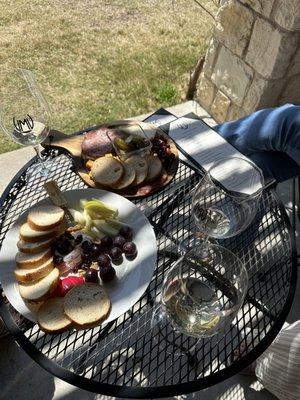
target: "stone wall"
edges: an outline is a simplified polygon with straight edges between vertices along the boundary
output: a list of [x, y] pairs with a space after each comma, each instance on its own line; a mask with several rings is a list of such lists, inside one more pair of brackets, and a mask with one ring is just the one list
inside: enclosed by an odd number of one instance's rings
[[260, 108], [276, 106], [288, 102], [300, 104], [300, 0], [223, 0], [217, 16], [214, 31], [198, 86], [197, 98], [201, 105], [219, 122], [235, 119], [248, 114]]

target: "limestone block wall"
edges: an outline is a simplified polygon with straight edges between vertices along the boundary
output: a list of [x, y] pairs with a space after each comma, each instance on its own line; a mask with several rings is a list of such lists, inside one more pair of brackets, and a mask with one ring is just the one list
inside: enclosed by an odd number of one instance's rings
[[276, 106], [288, 102], [300, 104], [300, 0], [223, 0], [217, 16], [213, 36], [207, 52], [205, 62], [198, 86], [197, 99], [204, 108], [219, 122], [235, 119], [248, 114], [260, 108]]

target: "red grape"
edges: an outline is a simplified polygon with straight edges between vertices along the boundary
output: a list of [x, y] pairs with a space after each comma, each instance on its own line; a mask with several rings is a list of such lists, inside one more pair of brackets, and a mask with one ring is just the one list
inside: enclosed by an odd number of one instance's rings
[[101, 271], [101, 268], [106, 268], [111, 267], [111, 264], [109, 256], [106, 254], [100, 254], [98, 258], [98, 261], [100, 268]]
[[135, 243], [131, 242], [126, 242], [123, 246], [123, 252], [124, 252], [126, 256], [132, 256], [136, 254], [137, 253], [137, 249]]
[[103, 282], [109, 282], [113, 280], [116, 274], [116, 273], [115, 269], [111, 266], [110, 267], [102, 268], [100, 271], [100, 276]]
[[114, 261], [118, 261], [118, 260], [122, 259], [122, 251], [121, 249], [117, 247], [113, 247], [110, 251], [109, 254], [112, 260]]
[[81, 243], [83, 239], [83, 238], [82, 234], [80, 234], [76, 236], [75, 240], [75, 244], [77, 244], [77, 245]]
[[122, 227], [119, 232], [119, 234], [125, 238], [127, 240], [131, 240], [133, 236], [133, 232], [131, 228], [129, 227]]
[[96, 270], [92, 268], [90, 268], [86, 270], [85, 275], [85, 281], [88, 282], [97, 283], [98, 281], [98, 274]]
[[96, 260], [99, 255], [100, 255], [101, 251], [101, 250], [100, 246], [94, 243], [92, 245], [91, 243], [90, 252], [90, 256], [92, 260]]
[[122, 248], [124, 244], [126, 241], [123, 236], [119, 235], [118, 235], [114, 237], [113, 242], [114, 246], [117, 247]]
[[84, 251], [87, 252], [90, 250], [91, 244], [89, 241], [86, 240], [82, 242], [81, 246]]
[[113, 244], [112, 238], [108, 236], [106, 236], [101, 239], [101, 247], [106, 249], [110, 248]]

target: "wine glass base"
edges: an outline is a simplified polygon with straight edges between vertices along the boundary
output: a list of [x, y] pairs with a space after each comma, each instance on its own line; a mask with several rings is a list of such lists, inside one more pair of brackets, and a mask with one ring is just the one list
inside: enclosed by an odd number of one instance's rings
[[27, 169], [26, 174], [26, 181], [30, 181], [39, 178], [46, 178], [50, 175], [52, 167], [53, 167], [53, 160], [47, 160], [45, 161], [40, 161], [34, 164]]
[[193, 362], [192, 360], [195, 359], [195, 354], [196, 346], [200, 339], [188, 336], [181, 333], [175, 329], [169, 321], [164, 311], [161, 306], [156, 306], [153, 312], [151, 323], [151, 325], [153, 332], [153, 336], [160, 349], [165, 352], [177, 356], [185, 356]]

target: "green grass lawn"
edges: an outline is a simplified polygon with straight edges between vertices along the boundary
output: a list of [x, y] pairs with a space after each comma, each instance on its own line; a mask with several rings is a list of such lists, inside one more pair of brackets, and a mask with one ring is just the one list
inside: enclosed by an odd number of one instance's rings
[[[0, 0], [1, 12], [0, 25], [1, 67], [21, 67], [34, 70], [53, 113], [53, 127], [68, 133], [94, 124], [116, 119], [120, 119], [154, 110], [162, 106], [168, 106], [183, 101], [189, 74], [199, 57], [205, 53], [210, 35], [213, 21], [193, 0], [114, 0], [103, 2], [96, 0], [33, 0], [29, 2], [25, 0], [6, 1]], [[1, 133], [0, 140], [0, 153], [18, 148], [18, 146]], [[217, 8], [212, 0], [201, 0], [214, 13]]]

